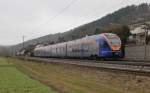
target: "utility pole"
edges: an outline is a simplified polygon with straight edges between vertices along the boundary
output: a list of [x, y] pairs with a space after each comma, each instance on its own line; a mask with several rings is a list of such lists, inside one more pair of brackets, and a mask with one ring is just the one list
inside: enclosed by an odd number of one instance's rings
[[148, 31], [148, 27], [146, 25], [145, 30], [145, 50], [144, 59], [146, 59], [147, 54], [146, 50], [147, 52], [147, 39]]
[[14, 54], [14, 49], [12, 45], [11, 55], [13, 58]]
[[25, 36], [23, 34], [22, 38], [23, 42], [23, 50], [24, 48], [24, 40]]

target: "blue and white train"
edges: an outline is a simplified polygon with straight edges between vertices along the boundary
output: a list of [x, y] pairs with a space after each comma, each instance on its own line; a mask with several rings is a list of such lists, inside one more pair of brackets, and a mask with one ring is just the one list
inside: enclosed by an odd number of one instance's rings
[[123, 56], [121, 49], [121, 41], [119, 37], [115, 34], [109, 33], [105, 33], [96, 35], [88, 36], [87, 36], [83, 38], [71, 41], [61, 43], [45, 46], [40, 47], [36, 47], [34, 50], [34, 56], [39, 57], [59, 57], [82, 58], [92, 57], [103, 58], [122, 58]]

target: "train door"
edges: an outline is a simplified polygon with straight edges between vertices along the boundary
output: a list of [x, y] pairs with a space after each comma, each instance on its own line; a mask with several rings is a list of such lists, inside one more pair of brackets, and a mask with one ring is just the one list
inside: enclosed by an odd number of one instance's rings
[[108, 57], [112, 55], [111, 53], [111, 49], [106, 40], [102, 40], [98, 43], [100, 43], [100, 48], [99, 53], [100, 57]]

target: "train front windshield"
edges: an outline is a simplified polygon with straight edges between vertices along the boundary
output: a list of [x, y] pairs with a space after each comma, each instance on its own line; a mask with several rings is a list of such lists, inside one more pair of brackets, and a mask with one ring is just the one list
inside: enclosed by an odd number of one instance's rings
[[121, 41], [120, 39], [117, 35], [113, 34], [109, 34], [111, 33], [107, 34], [106, 35], [108, 39], [108, 41], [113, 51], [120, 50], [121, 46]]
[[112, 39], [110, 39], [110, 43], [113, 45], [120, 45], [121, 43], [120, 39], [116, 38]]
[[109, 41], [112, 45], [120, 45], [121, 43], [121, 42], [120, 38], [116, 35], [111, 33], [106, 33], [108, 34], [105, 34]]

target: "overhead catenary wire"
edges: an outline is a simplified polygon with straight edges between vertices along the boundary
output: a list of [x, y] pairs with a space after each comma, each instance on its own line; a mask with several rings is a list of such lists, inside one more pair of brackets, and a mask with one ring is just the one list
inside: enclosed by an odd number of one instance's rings
[[[52, 17], [48, 19], [45, 23], [42, 23], [36, 28], [43, 26], [51, 22], [59, 16], [64, 13], [66, 10], [69, 9], [74, 3], [77, 2], [78, 0], [71, 0], [70, 3], [67, 4], [65, 7]], [[119, 5], [128, 1], [130, 2], [129, 0], [121, 0], [122, 1], [117, 3], [117, 4], [113, 5], [101, 11], [101, 14], [104, 11], [108, 10], [109, 9], [113, 8]], [[89, 16], [89, 15], [91, 15], [91, 13], [90, 14], [89, 13], [85, 15], [88, 15], [88, 16], [84, 17], [84, 18], [88, 19], [88, 18], [94, 18], [95, 16], [100, 14], [100, 12], [97, 12], [93, 15], [92, 16]], [[93, 13], [92, 14], [93, 14]]]
[[63, 13], [68, 9], [76, 2], [79, 0], [73, 0], [61, 10], [55, 15], [53, 17], [49, 18], [47, 22], [44, 23], [39, 25], [39, 27], [43, 25], [46, 25], [47, 24], [56, 18]]
[[[38, 27], [45, 25], [51, 22], [56, 18], [63, 13], [69, 8], [76, 2], [79, 0], [72, 0], [71, 2], [60, 11], [55, 15], [53, 17], [49, 18], [47, 22], [40, 24]], [[126, 0], [122, 0], [124, 1]], [[111, 6], [110, 8], [112, 8]], [[121, 2], [122, 4], [122, 1]], [[120, 4], [120, 3], [119, 2], [119, 4]], [[116, 7], [116, 4], [115, 5]], [[117, 3], [117, 5], [118, 5], [118, 4]], [[113, 7], [114, 7], [114, 6], [113, 5]], [[94, 14], [94, 16], [95, 16], [95, 15]]]
[[[72, 0], [69, 4], [60, 11], [55, 15], [49, 19], [48, 20], [48, 21], [39, 25], [38, 27], [45, 25], [51, 22], [56, 18], [63, 13], [69, 8], [76, 2], [79, 0]], [[122, 0], [122, 1], [108, 8], [107, 9], [110, 9], [121, 4], [125, 1], [128, 1], [126, 0]], [[91, 17], [89, 16], [83, 18], [90, 18], [88, 17], [92, 18], [94, 16], [99, 15], [97, 13], [95, 14]], [[86, 15], [91, 15], [89, 13]], [[106, 9], [105, 9], [105, 10], [106, 10]]]
[[[118, 3], [109, 7], [102, 11], [100, 12], [105, 12], [106, 10], [111, 9], [127, 1], [128, 0], [120, 0], [122, 1]], [[99, 13], [95, 13], [92, 17], [97, 16], [95, 15], [99, 15]]]
[[[92, 13], [85, 14], [89, 16], [80, 16], [81, 17], [83, 17], [87, 19], [93, 18], [97, 15], [99, 15], [99, 12], [96, 12]], [[121, 0], [121, 2], [115, 4], [107, 8], [100, 12], [103, 12], [109, 9], [114, 8], [114, 7], [126, 2], [127, 1], [129, 0]], [[92, 10], [95, 11], [97, 9]], [[90, 14], [95, 14], [93, 15]], [[90, 16], [88, 15], [92, 15]], [[94, 20], [93, 19], [93, 21], [94, 21]]]

